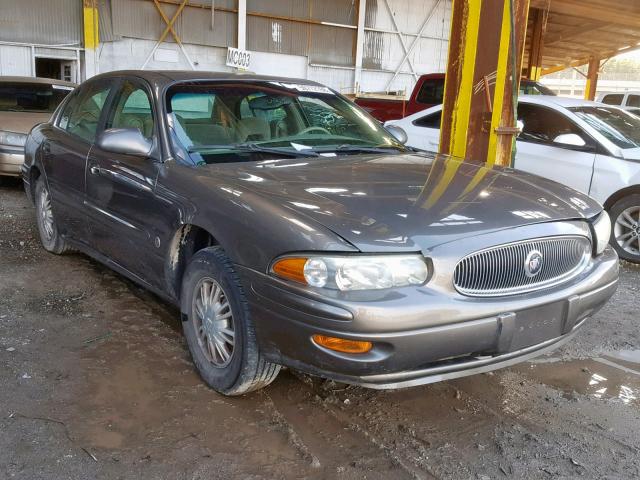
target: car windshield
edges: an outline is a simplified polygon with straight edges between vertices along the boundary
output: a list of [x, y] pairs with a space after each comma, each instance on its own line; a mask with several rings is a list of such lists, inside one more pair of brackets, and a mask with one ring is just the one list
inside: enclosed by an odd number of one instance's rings
[[54, 85], [33, 83], [3, 82], [0, 85], [0, 111], [39, 112], [45, 112], [52, 113], [60, 103], [73, 88], [63, 85]]
[[378, 152], [392, 153], [407, 151], [379, 123], [355, 105], [326, 87], [315, 85], [271, 81], [267, 82], [202, 82], [174, 85], [167, 92], [166, 103], [171, 142], [177, 159], [190, 164], [219, 163], [260, 160], [266, 157], [309, 157]]
[[617, 108], [610, 107], [586, 106], [568, 108], [571, 111], [595, 129], [606, 138], [619, 147], [624, 149], [640, 147], [640, 118]]

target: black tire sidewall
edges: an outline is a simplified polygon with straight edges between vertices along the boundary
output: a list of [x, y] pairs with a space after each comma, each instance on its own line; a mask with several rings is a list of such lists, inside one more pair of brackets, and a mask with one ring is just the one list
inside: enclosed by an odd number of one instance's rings
[[[182, 310], [187, 319], [183, 322], [183, 329], [193, 361], [199, 373], [205, 382], [214, 389], [222, 393], [231, 392], [238, 381], [247, 360], [247, 327], [249, 320], [249, 313], [242, 289], [228, 263], [224, 261], [224, 257], [221, 249], [215, 247], [202, 250], [195, 254], [188, 266], [183, 279], [182, 290]], [[222, 288], [229, 302], [233, 317], [235, 336], [234, 350], [231, 361], [226, 367], [217, 367], [210, 363], [200, 348], [194, 323], [193, 298], [197, 293], [196, 288], [201, 280], [206, 277], [215, 279]]]
[[618, 243], [615, 237], [615, 224], [618, 217], [623, 211], [632, 206], [640, 206], [640, 194], [632, 194], [619, 200], [609, 209], [609, 213], [612, 225], [611, 233], [610, 244], [616, 251], [618, 253], [619, 257], [630, 262], [636, 263], [640, 263], [640, 255], [634, 255], [624, 250]]

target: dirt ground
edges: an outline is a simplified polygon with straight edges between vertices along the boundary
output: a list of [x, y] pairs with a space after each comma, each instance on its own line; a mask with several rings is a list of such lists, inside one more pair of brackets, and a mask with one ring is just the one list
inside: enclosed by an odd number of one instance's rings
[[41, 479], [126, 479], [307, 478], [347, 479], [434, 478], [475, 479], [514, 478], [640, 478], [640, 295], [640, 268], [623, 264], [621, 285], [613, 300], [564, 348], [547, 357], [506, 370], [428, 386], [392, 391], [375, 391], [333, 383], [285, 370], [269, 388], [242, 398], [225, 398], [205, 387], [193, 369], [175, 309], [83, 255], [54, 256], [43, 251], [37, 238], [33, 211], [17, 182], [0, 188], [0, 478]]

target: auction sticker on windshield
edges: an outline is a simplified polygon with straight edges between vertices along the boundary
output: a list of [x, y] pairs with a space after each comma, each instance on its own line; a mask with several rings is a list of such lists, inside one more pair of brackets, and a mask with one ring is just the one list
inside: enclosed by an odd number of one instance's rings
[[297, 84], [291, 83], [273, 82], [269, 82], [274, 85], [302, 92], [320, 93], [329, 94], [333, 95], [335, 93], [327, 87], [318, 85]]

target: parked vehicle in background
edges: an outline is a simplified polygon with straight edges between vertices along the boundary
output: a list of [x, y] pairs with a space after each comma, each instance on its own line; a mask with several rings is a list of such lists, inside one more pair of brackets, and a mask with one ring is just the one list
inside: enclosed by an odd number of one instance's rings
[[626, 110], [628, 110], [637, 115], [640, 113], [640, 92], [636, 91], [626, 91], [628, 92], [608, 93], [599, 94], [596, 98], [596, 101], [609, 105], [618, 106]]
[[[619, 108], [589, 101], [553, 96], [523, 96], [519, 98], [518, 119], [522, 126], [522, 133], [518, 136], [515, 168], [557, 181], [591, 196], [600, 202], [610, 214], [613, 225], [611, 243], [622, 258], [640, 264], [640, 118], [630, 114]], [[442, 106], [437, 106], [401, 120], [391, 121], [386, 124], [402, 128], [408, 137], [408, 145], [425, 150], [438, 151]]]
[[43, 247], [56, 254], [75, 247], [180, 306], [188, 346], [200, 375], [214, 390], [235, 396], [270, 384], [282, 365], [340, 381], [378, 388], [410, 386], [497, 369], [529, 358], [562, 344], [613, 295], [618, 279], [618, 257], [608, 245], [610, 223], [606, 212], [592, 199], [566, 187], [525, 173], [497, 167], [493, 169], [406, 149], [366, 113], [338, 93], [316, 82], [233, 73], [130, 71], [97, 75], [80, 86], [47, 122], [33, 129], [27, 142], [23, 178], [27, 194], [35, 201], [37, 222]]
[[0, 175], [9, 176], [19, 176], [21, 172], [20, 168], [24, 160], [24, 147], [28, 132], [37, 124], [48, 120], [59, 104], [76, 85], [72, 83], [51, 79], [27, 77], [4, 76], [0, 78]]
[[[412, 92], [408, 101], [371, 96], [356, 97], [353, 101], [377, 119], [383, 122], [404, 117], [442, 103], [443, 101], [445, 77], [445, 73], [434, 73], [420, 76]], [[520, 94], [541, 95], [556, 95], [553, 91], [538, 82], [522, 78], [520, 85]]]

